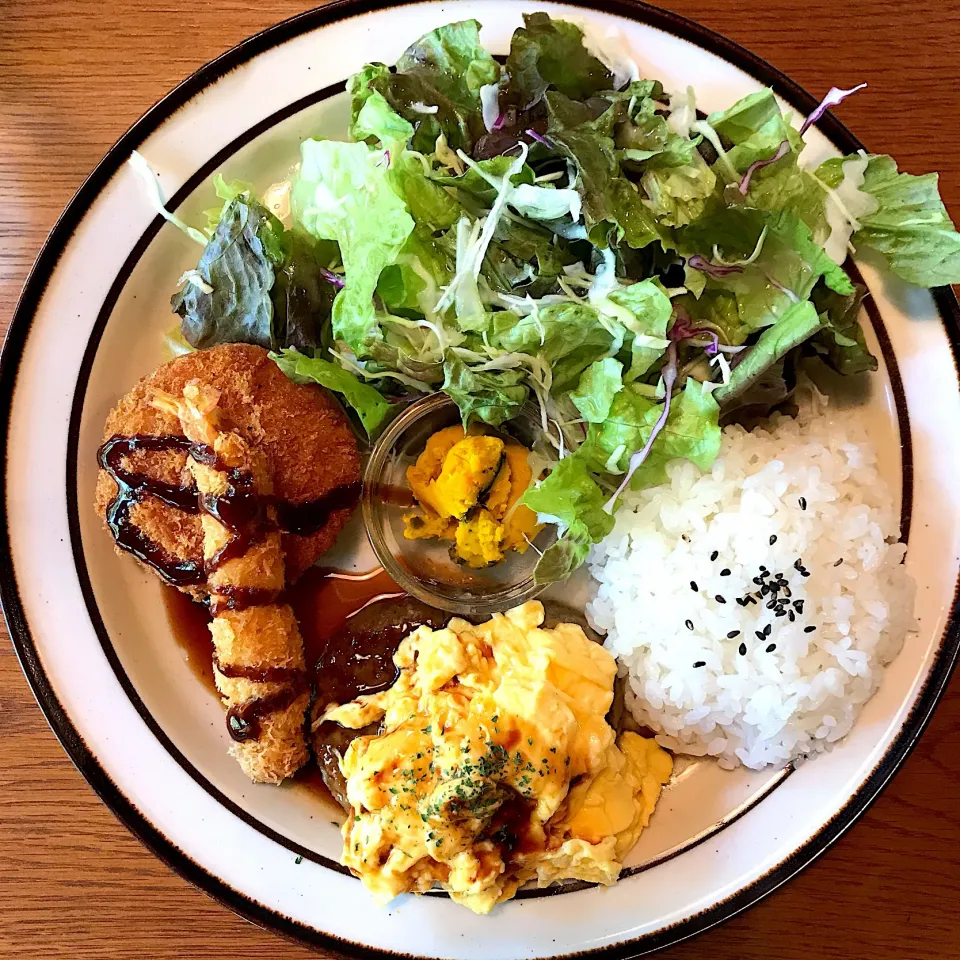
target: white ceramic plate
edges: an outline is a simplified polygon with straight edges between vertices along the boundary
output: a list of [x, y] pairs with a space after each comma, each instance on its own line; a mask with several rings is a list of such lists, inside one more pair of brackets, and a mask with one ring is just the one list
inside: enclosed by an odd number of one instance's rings
[[[158, 172], [171, 209], [192, 222], [209, 203], [209, 178], [218, 170], [264, 188], [287, 175], [304, 136], [344, 136], [348, 111], [343, 81], [367, 60], [394, 61], [408, 41], [444, 22], [476, 16], [489, 49], [504, 52], [524, 10], [584, 18], [620, 29], [646, 75], [662, 79], [669, 90], [694, 85], [704, 110], [717, 109], [766, 84], [801, 115], [816, 101], [768, 65], [722, 38], [671, 14], [634, 3], [605, 3], [606, 13], [569, 5], [491, 0], [413, 4], [380, 10], [349, 0], [298, 17], [252, 38], [198, 72], [157, 105], [114, 147], [71, 202], [41, 253], [14, 318], [0, 364], [0, 399], [6, 406], [5, 541], [0, 546], [0, 585], [7, 621], [28, 678], [57, 735], [88, 780], [122, 820], [160, 856], [201, 887], [256, 922], [344, 954], [370, 956], [372, 951], [442, 958], [548, 957], [595, 951], [628, 958], [692, 935], [757, 901], [824, 850], [864, 811], [909, 752], [948, 680], [960, 643], [954, 606], [960, 542], [960, 465], [957, 304], [950, 292], [910, 290], [867, 264], [860, 265], [873, 295], [867, 334], [882, 363], [862, 404], [883, 448], [883, 467], [902, 498], [903, 535], [909, 536], [908, 566], [919, 583], [919, 633], [910, 639], [850, 737], [831, 753], [791, 773], [724, 773], [710, 763], [683, 764], [616, 887], [529, 891], [482, 919], [438, 896], [402, 899], [382, 910], [337, 863], [341, 839], [327, 809], [299, 789], [251, 786], [228, 757], [220, 705], [197, 681], [172, 641], [157, 581], [114, 551], [92, 509], [96, 449], [106, 413], [120, 395], [164, 358], [160, 340], [172, 321], [167, 302], [178, 275], [196, 262], [196, 247], [153, 214], [126, 157], [136, 147]], [[830, 115], [808, 135], [809, 149], [823, 156], [855, 151], [860, 143]], [[354, 522], [337, 547], [340, 562], [362, 569], [373, 564]]]

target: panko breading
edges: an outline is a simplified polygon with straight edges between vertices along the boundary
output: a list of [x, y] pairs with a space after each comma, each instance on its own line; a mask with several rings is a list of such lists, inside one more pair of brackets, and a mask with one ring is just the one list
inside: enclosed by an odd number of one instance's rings
[[[192, 380], [215, 384], [220, 393], [220, 408], [244, 437], [265, 453], [277, 499], [295, 503], [313, 501], [341, 486], [360, 482], [360, 460], [355, 438], [343, 412], [321, 388], [291, 383], [261, 347], [237, 344], [219, 346], [177, 357], [138, 382], [107, 416], [103, 439], [117, 436], [182, 434], [177, 416], [150, 406], [151, 391], [158, 390], [179, 397], [186, 383]], [[188, 514], [148, 496], [132, 508], [131, 517], [145, 535], [173, 556], [200, 564], [203, 557], [203, 532], [200, 516]], [[352, 506], [333, 510], [322, 528], [308, 536], [283, 535], [287, 582], [293, 582], [332, 546], [352, 512]], [[186, 479], [186, 452], [138, 452], [125, 459], [131, 469], [177, 485]], [[94, 498], [97, 512], [102, 519], [116, 492], [115, 482], [101, 469]], [[206, 595], [206, 586], [187, 588], [195, 597]]]
[[291, 606], [277, 601], [285, 582], [283, 554], [272, 494], [272, 481], [264, 452], [233, 429], [219, 409], [219, 390], [192, 380], [179, 397], [154, 389], [150, 396], [153, 407], [177, 415], [185, 437], [194, 445], [187, 462], [202, 503], [203, 546], [213, 618], [210, 628], [214, 646], [214, 670], [217, 686], [228, 709], [227, 726], [233, 740], [231, 751], [246, 774], [256, 782], [278, 783], [295, 772], [308, 758], [303, 721], [310, 697], [305, 668], [303, 642]]

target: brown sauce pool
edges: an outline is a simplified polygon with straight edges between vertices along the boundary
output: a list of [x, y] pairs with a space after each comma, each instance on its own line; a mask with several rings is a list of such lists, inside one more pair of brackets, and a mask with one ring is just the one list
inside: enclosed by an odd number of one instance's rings
[[176, 642], [184, 654], [184, 658], [194, 674], [202, 683], [204, 687], [219, 699], [215, 684], [212, 661], [214, 649], [209, 627], [211, 616], [207, 607], [195, 601], [175, 587], [164, 584], [162, 588], [167, 617]]
[[[318, 698], [343, 702], [394, 682], [392, 655], [400, 640], [413, 628], [401, 611], [399, 624], [394, 613], [395, 604], [408, 597], [381, 568], [360, 574], [312, 568], [283, 596], [292, 606], [302, 633], [308, 673], [318, 689]], [[163, 586], [164, 603], [173, 635], [193, 673], [210, 693], [220, 699], [214, 680], [213, 661], [214, 649], [209, 630], [210, 610], [172, 586]], [[339, 811], [340, 807], [327, 789], [320, 769], [312, 762], [293, 778], [294, 788], [321, 798]], [[321, 754], [329, 775], [337, 775], [336, 760], [317, 738], [315, 744]], [[395, 625], [388, 637], [383, 630], [370, 629], [374, 621], [381, 625], [388, 621]], [[345, 629], [356, 616], [356, 627]], [[445, 622], [447, 615], [436, 612]]]
[[[292, 605], [303, 637], [308, 676], [316, 691], [308, 722], [321, 715], [326, 704], [346, 702], [362, 694], [382, 690], [394, 682], [396, 673], [392, 657], [401, 640], [421, 623], [436, 627], [446, 624], [452, 615], [430, 607], [405, 594], [381, 568], [361, 574], [312, 568], [282, 598]], [[212, 616], [207, 608], [173, 587], [164, 586], [164, 600], [171, 629], [189, 667], [208, 690], [219, 699], [213, 672], [213, 645], [208, 626]], [[354, 737], [373, 730], [349, 731], [327, 721], [307, 736], [315, 759], [294, 776], [291, 787], [321, 798], [333, 811], [342, 812], [337, 796], [342, 797], [345, 787], [339, 769], [339, 757]], [[580, 623], [592, 639], [600, 640], [588, 627], [582, 613], [548, 600], [545, 604], [545, 626], [551, 627], [562, 621]], [[619, 713], [615, 702], [612, 720]]]
[[[349, 573], [311, 568], [285, 596], [297, 618], [303, 638], [307, 665], [311, 670], [323, 654], [330, 639], [355, 613], [378, 601], [406, 596], [396, 583], [380, 568], [366, 573]], [[217, 696], [212, 663], [213, 645], [209, 630], [211, 615], [207, 607], [195, 601], [176, 588], [164, 585], [163, 594], [168, 620], [175, 638], [193, 672], [208, 690]]]

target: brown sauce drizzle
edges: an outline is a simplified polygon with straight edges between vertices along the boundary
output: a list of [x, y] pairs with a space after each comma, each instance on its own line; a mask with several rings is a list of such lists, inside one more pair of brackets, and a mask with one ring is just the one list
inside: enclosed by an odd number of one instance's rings
[[246, 587], [224, 584], [215, 587], [210, 597], [210, 612], [215, 617], [227, 611], [241, 611], [253, 606], [264, 606], [275, 602], [279, 595], [278, 591], [266, 588]]
[[222, 564], [242, 556], [269, 531], [276, 528], [267, 511], [267, 498], [260, 496], [255, 490], [253, 476], [248, 472], [237, 469], [228, 469], [227, 474], [228, 486], [225, 492], [217, 495], [203, 494], [199, 496], [201, 509], [216, 519], [225, 527], [233, 532], [233, 536], [205, 564], [208, 573], [219, 568]]
[[130, 518], [131, 508], [149, 494], [170, 506], [191, 514], [199, 512], [196, 490], [193, 486], [176, 485], [156, 480], [144, 474], [128, 471], [122, 467], [122, 459], [136, 451], [177, 451], [190, 452], [192, 445], [185, 437], [113, 436], [98, 449], [98, 463], [115, 481], [119, 491], [106, 510], [106, 522], [117, 545], [153, 568], [168, 582], [176, 586], [198, 585], [206, 580], [206, 571], [201, 564], [175, 557], [154, 541], [150, 540]]
[[537, 849], [540, 845], [536, 837], [531, 835], [529, 828], [531, 814], [536, 804], [511, 788], [505, 788], [506, 796], [482, 834], [482, 839], [491, 841], [499, 847], [503, 860], [509, 860], [512, 853], [528, 853]]
[[338, 510], [353, 507], [359, 499], [362, 484], [359, 481], [340, 485], [317, 499], [300, 503], [294, 503], [287, 501], [274, 501], [279, 525], [283, 531], [300, 536], [310, 536], [324, 526], [332, 513]]
[[303, 668], [295, 667], [286, 667], [260, 664], [254, 665], [222, 664], [214, 653], [213, 660], [213, 665], [223, 676], [233, 679], [245, 679], [253, 682], [264, 683], [301, 683], [306, 676], [306, 672]]
[[[106, 520], [117, 545], [153, 568], [165, 580], [175, 586], [190, 586], [204, 583], [209, 572], [228, 560], [242, 555], [271, 525], [267, 507], [274, 506], [282, 530], [300, 536], [308, 536], [324, 526], [332, 512], [355, 504], [360, 492], [360, 483], [342, 484], [316, 500], [295, 504], [256, 493], [252, 476], [248, 472], [223, 465], [212, 448], [180, 436], [118, 435], [110, 438], [98, 450], [98, 463], [113, 479], [119, 489], [107, 509]], [[131, 507], [151, 495], [169, 506], [190, 514], [204, 511], [214, 516], [236, 535], [205, 565], [175, 557], [160, 545], [150, 540], [131, 519]], [[136, 452], [170, 452], [184, 452], [199, 462], [228, 473], [228, 490], [217, 496], [200, 496], [194, 484], [172, 484], [123, 468], [122, 460]]]
[[258, 739], [262, 731], [261, 722], [266, 716], [288, 708], [303, 694], [310, 690], [304, 673], [300, 673], [295, 681], [288, 681], [286, 686], [275, 692], [261, 697], [252, 698], [232, 706], [228, 709], [226, 718], [227, 728], [232, 739], [237, 742]]
[[[314, 532], [326, 523], [332, 511], [354, 504], [361, 490], [358, 482], [340, 486], [314, 501], [302, 504], [279, 503], [274, 497], [258, 494], [252, 472], [224, 464], [211, 446], [179, 436], [113, 436], [98, 449], [98, 462], [117, 484], [117, 494], [107, 508], [107, 524], [117, 544], [155, 569], [163, 579], [178, 587], [203, 584], [211, 572], [228, 561], [243, 556], [249, 548], [277, 526], [270, 513], [273, 507], [285, 529], [298, 535]], [[172, 507], [193, 515], [202, 511], [216, 518], [232, 535], [225, 545], [203, 564], [174, 557], [158, 543], [151, 541], [131, 519], [131, 507], [149, 495]], [[303, 693], [309, 690], [305, 670], [265, 665], [247, 666], [213, 662], [224, 677], [241, 678], [254, 682], [285, 684], [281, 690], [231, 706], [226, 715], [227, 729], [234, 740], [240, 742], [260, 738], [263, 718], [290, 706]], [[195, 484], [172, 484], [124, 468], [123, 459], [137, 452], [169, 452], [184, 452], [195, 460], [226, 474], [228, 488], [221, 494], [200, 493]], [[210, 601], [214, 617], [225, 610], [239, 610], [276, 601], [277, 591], [226, 585], [216, 589]]]

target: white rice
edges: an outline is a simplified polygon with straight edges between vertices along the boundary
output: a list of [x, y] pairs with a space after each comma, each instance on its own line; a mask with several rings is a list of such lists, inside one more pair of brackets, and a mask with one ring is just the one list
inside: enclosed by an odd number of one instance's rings
[[[587, 616], [597, 629], [607, 632], [606, 647], [619, 658], [621, 673], [629, 676], [627, 701], [638, 722], [657, 731], [659, 743], [678, 753], [715, 756], [722, 767], [778, 765], [828, 749], [848, 732], [913, 626], [914, 585], [902, 565], [906, 547], [895, 542], [899, 535], [895, 498], [878, 471], [875, 452], [857, 414], [807, 408], [798, 419], [778, 417], [765, 429], [725, 428], [719, 460], [706, 475], [686, 460], [669, 466], [669, 483], [628, 496], [610, 536], [594, 548], [588, 561], [593, 578]], [[768, 596], [744, 607], [735, 600], [760, 589], [754, 582], [764, 568], [787, 579], [792, 596], [786, 603], [795, 620], [767, 608]], [[772, 632], [761, 640], [757, 635], [770, 623]], [[794, 568], [799, 558], [809, 577]], [[801, 615], [794, 602], [803, 600]]]

